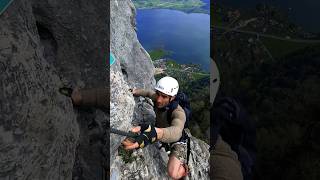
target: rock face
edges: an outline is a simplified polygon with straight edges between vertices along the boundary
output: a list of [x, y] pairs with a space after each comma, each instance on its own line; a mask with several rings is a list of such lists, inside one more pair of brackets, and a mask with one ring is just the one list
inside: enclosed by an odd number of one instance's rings
[[[135, 8], [130, 0], [111, 0], [110, 34], [111, 42], [110, 48], [117, 60], [110, 68], [110, 73], [106, 68], [105, 62], [108, 45], [109, 27], [108, 5], [98, 0], [87, 1], [83, 0], [75, 1], [51, 0], [35, 1], [14, 1], [0, 17], [0, 149], [0, 179], [39, 179], [43, 180], [62, 179], [107, 179], [108, 174], [106, 162], [110, 154], [110, 179], [168, 179], [166, 165], [168, 158], [165, 152], [152, 145], [132, 153], [135, 160], [131, 163], [124, 163], [117, 150], [123, 137], [112, 134], [109, 139], [107, 131], [110, 117], [110, 126], [126, 131], [131, 127], [131, 123], [153, 122], [155, 117], [150, 100], [142, 98], [134, 99], [128, 89], [132, 87], [151, 88], [156, 84], [153, 77], [154, 69], [149, 56], [138, 41], [135, 29]], [[59, 87], [66, 86], [85, 88], [98, 87], [105, 87], [110, 82], [111, 91], [110, 113], [105, 109], [83, 108], [73, 107], [71, 100], [58, 93]], [[194, 138], [190, 165], [192, 174], [191, 179], [206, 179], [208, 170], [207, 159], [209, 155], [206, 144]], [[110, 150], [107, 145], [110, 139]]]
[[81, 0], [74, 2], [59, 0], [30, 1], [14, 1], [0, 17], [0, 110], [0, 179], [93, 179], [102, 179], [104, 171], [100, 160], [104, 158], [100, 152], [102, 144], [100, 139], [96, 141], [91, 138], [101, 136], [105, 129], [107, 114], [99, 110], [91, 109], [74, 109], [70, 100], [58, 93], [58, 88], [63, 86], [94, 87], [106, 86], [108, 81], [105, 63], [109, 31], [107, 23], [109, 18], [107, 4], [97, 0], [89, 1]]
[[110, 3], [110, 39], [111, 41], [110, 45], [111, 51], [114, 55], [117, 61], [115, 65], [111, 67], [111, 71], [119, 71], [120, 68], [123, 75], [123, 79], [127, 82], [130, 87], [150, 88], [156, 83], [153, 76], [154, 72], [154, 68], [149, 55], [144, 49], [139, 42], [135, 31], [136, 27], [136, 22], [135, 18], [136, 12], [133, 3], [129, 0], [111, 0]]
[[[153, 77], [153, 73], [154, 69], [149, 56], [138, 41], [135, 31], [135, 9], [131, 1], [123, 0], [119, 1], [115, 0], [110, 2], [110, 49], [116, 60], [114, 64], [110, 68], [110, 86], [111, 90], [110, 99], [110, 126], [119, 129], [126, 131], [130, 129], [132, 119], [133, 121], [134, 107], [135, 103], [132, 95], [128, 90], [133, 87], [147, 88], [151, 88], [155, 81]], [[124, 137], [112, 134], [110, 134], [110, 153], [111, 177], [116, 179], [121, 176], [122, 171], [120, 167], [123, 163], [119, 157], [116, 157], [118, 148]]]
[[[140, 97], [134, 98], [128, 90], [130, 87], [151, 88], [155, 85], [154, 74], [154, 68], [150, 58], [139, 42], [135, 30], [135, 8], [130, 0], [112, 0], [110, 6], [111, 6], [110, 19], [110, 48], [117, 61], [110, 68], [110, 84], [111, 88], [110, 117], [110, 126], [121, 130], [128, 131], [132, 124], [138, 124], [144, 122], [152, 123], [155, 119], [155, 114], [150, 100]], [[134, 161], [125, 163], [122, 158], [118, 154], [118, 149], [124, 137], [112, 134], [110, 135], [110, 179], [114, 180], [119, 179], [169, 179], [167, 172], [167, 165], [168, 157], [166, 153], [163, 149], [159, 150], [156, 144], [147, 146], [146, 148], [134, 151], [131, 157]], [[191, 174], [187, 179], [209, 179], [209, 146], [205, 143], [193, 137], [192, 136], [191, 147], [191, 154], [189, 163]]]
[[[138, 41], [135, 29], [135, 9], [131, 1], [123, 0], [119, 1], [115, 0], [110, 2], [110, 10], [111, 8], [110, 17], [110, 49], [116, 60], [114, 64], [110, 68], [110, 86], [111, 90], [110, 99], [111, 99], [110, 106], [110, 126], [120, 129], [128, 131], [132, 120], [134, 108], [134, 98], [128, 90], [133, 87], [147, 88], [151, 88], [155, 81], [153, 77], [154, 69], [149, 56]], [[110, 149], [111, 163], [114, 158], [115, 153], [122, 139], [119, 137], [111, 134], [110, 139]]]

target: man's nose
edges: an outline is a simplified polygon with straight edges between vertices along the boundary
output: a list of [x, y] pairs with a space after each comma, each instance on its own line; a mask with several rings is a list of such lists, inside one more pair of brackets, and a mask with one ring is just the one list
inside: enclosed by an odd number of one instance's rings
[[157, 97], [157, 102], [161, 102], [162, 101], [162, 97], [160, 96]]

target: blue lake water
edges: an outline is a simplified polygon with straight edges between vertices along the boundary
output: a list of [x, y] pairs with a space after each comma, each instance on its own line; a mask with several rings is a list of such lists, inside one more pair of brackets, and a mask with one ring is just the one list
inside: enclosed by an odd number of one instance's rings
[[209, 72], [210, 42], [210, 18], [209, 14], [193, 13], [188, 14], [177, 10], [159, 9], [147, 9], [145, 10], [137, 10], [137, 26], [138, 30], [137, 32], [139, 40], [145, 49], [148, 51], [161, 48], [173, 53], [167, 57], [173, 59], [179, 63], [185, 64], [186, 63], [201, 64], [202, 69]]
[[258, 3], [262, 3], [271, 4], [284, 10], [288, 15], [290, 20], [303, 28], [308, 31], [318, 33], [320, 32], [320, 25], [319, 21], [320, 13], [320, 0], [243, 0], [239, 1], [235, 0], [224, 0], [223, 3], [224, 4], [231, 7], [240, 8], [254, 8]]

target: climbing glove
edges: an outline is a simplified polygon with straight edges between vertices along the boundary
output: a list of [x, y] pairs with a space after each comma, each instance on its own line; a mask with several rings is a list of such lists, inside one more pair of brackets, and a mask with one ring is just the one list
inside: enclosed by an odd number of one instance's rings
[[157, 138], [157, 133], [154, 126], [152, 125], [147, 124], [143, 124], [142, 123], [140, 132], [141, 131], [140, 135], [136, 138], [136, 142], [138, 142], [140, 148], [143, 148], [149, 144], [156, 142]]

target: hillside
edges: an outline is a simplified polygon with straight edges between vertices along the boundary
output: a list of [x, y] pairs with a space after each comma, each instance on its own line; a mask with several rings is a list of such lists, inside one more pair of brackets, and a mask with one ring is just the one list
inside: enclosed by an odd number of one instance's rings
[[[315, 36], [300, 29], [294, 24], [290, 24], [281, 11], [271, 6], [262, 8], [258, 6], [254, 9], [247, 10], [235, 9], [217, 5], [216, 18], [216, 24], [212, 24], [212, 29], [215, 34], [216, 49], [211, 49], [221, 73], [221, 84], [219, 96], [234, 96], [239, 98], [249, 112], [250, 116], [257, 124], [257, 140], [258, 152], [255, 179], [267, 180], [272, 179], [320, 179], [319, 167], [319, 144], [319, 125], [317, 112], [320, 111], [320, 98], [319, 94], [320, 88], [320, 77], [319, 73], [320, 63], [320, 47]], [[226, 31], [215, 27], [229, 26], [237, 30]], [[257, 19], [247, 24], [243, 22], [255, 18]], [[248, 33], [248, 31], [260, 33], [261, 36]]]
[[200, 0], [133, 0], [134, 4], [135, 5], [137, 9], [152, 9], [156, 8], [163, 9], [171, 9], [178, 10], [190, 13], [192, 12], [205, 13], [209, 13], [209, 11], [207, 9], [201, 8], [207, 4]]

